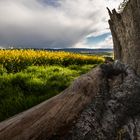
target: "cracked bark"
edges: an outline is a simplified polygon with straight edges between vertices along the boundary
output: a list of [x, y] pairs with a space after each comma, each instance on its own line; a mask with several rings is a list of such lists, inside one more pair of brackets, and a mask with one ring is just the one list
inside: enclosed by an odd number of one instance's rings
[[[120, 73], [116, 76], [117, 75], [111, 77], [111, 79], [107, 77], [104, 80], [104, 85], [101, 85], [100, 90], [100, 91], [94, 98], [92, 102], [82, 113], [76, 123], [74, 123], [72, 128], [65, 136], [59, 137], [61, 136], [52, 137], [52, 140], [54, 139], [63, 140], [117, 140], [135, 140], [140, 139], [140, 124], [139, 120], [140, 104], [140, 78], [136, 75], [134, 70], [130, 67], [120, 63], [121, 62], [117, 62], [117, 65], [113, 63], [113, 66], [109, 65], [105, 65], [101, 67], [106, 76], [108, 73], [120, 70]], [[132, 117], [133, 119], [135, 121], [132, 121]], [[123, 74], [123, 78], [122, 80], [122, 76]]]
[[108, 8], [108, 10], [110, 17], [109, 23], [113, 39], [114, 49], [114, 55], [116, 60], [119, 60], [126, 64], [128, 64], [133, 67], [136, 71], [139, 76], [140, 74], [140, 34], [140, 1], [138, 0], [129, 0], [129, 1], [124, 9], [122, 13], [117, 13], [115, 10], [111, 11]]

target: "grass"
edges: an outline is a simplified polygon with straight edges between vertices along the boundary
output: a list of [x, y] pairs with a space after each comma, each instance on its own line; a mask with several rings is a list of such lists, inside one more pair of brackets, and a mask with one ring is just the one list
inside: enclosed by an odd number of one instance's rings
[[53, 66], [29, 66], [21, 71], [16, 73], [11, 73], [7, 72], [7, 69], [1, 65], [0, 66], [0, 121], [5, 120], [5, 119], [10, 117], [39, 103], [56, 95], [68, 87], [74, 79], [90, 70], [91, 69], [96, 66], [96, 64], [92, 65], [70, 65], [66, 67], [62, 66], [55, 65]]
[[56, 95], [68, 87], [74, 79], [81, 75], [85, 73], [98, 64], [103, 63], [105, 59], [101, 56], [78, 54], [66, 52], [52, 52], [37, 50], [39, 51], [31, 50], [26, 50], [20, 49], [22, 50], [0, 50], [0, 121], [4, 120], [37, 104]]

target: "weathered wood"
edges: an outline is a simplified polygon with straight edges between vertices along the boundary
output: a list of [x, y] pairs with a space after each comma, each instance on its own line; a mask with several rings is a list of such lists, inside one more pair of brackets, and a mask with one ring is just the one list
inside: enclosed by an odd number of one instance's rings
[[[57, 137], [57, 140], [140, 140], [140, 78], [136, 75], [134, 70], [130, 67], [121, 63], [118, 61], [116, 61], [113, 66], [109, 65], [102, 65], [102, 68], [106, 76], [109, 76], [107, 82], [103, 82], [105, 83], [101, 88], [100, 92], [96, 97], [95, 95], [94, 99], [90, 105], [83, 111], [78, 119], [71, 129], [67, 132], [65, 136], [59, 137]], [[115, 75], [117, 74], [112, 71], [119, 71], [120, 73], [121, 74]], [[113, 73], [112, 74], [112, 77], [110, 77], [109, 73]]]
[[49, 139], [50, 137], [58, 134], [62, 134], [66, 131], [68, 126], [72, 123], [72, 121], [76, 119], [83, 109], [91, 102], [95, 95], [99, 92], [100, 88], [99, 88], [102, 83], [102, 81], [104, 77], [101, 69], [98, 67], [86, 74], [78, 78], [70, 87], [60, 94], [30, 109], [11, 118], [5, 121], [0, 123], [0, 140], [39, 140], [37, 139], [44, 140]]
[[108, 77], [107, 82], [102, 88], [98, 96], [95, 96], [93, 102], [82, 112], [80, 116], [76, 122], [65, 136], [61, 137], [55, 137], [55, 139], [60, 140], [140, 140], [140, 76], [140, 16], [140, 0], [130, 0], [127, 4], [122, 13], [117, 13], [116, 10], [111, 11], [108, 9], [110, 17], [109, 23], [113, 39], [114, 47], [114, 53], [115, 59], [121, 61], [117, 61], [112, 65], [103, 65], [102, 67], [104, 74]]
[[108, 9], [110, 17], [109, 23], [113, 39], [114, 47], [114, 53], [115, 59], [119, 60], [126, 64], [128, 64], [134, 68], [139, 76], [140, 74], [140, 0], [129, 0], [129, 1], [124, 9], [122, 13], [117, 13], [114, 9], [112, 12]]

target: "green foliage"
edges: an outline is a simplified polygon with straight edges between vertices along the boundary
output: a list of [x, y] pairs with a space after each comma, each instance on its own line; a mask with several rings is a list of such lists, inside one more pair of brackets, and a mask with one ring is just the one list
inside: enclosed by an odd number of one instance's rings
[[104, 58], [100, 56], [95, 56], [76, 54], [73, 53], [59, 52], [37, 51], [31, 50], [0, 50], [0, 121], [1, 121], [20, 112], [29, 108], [39, 103], [56, 95], [68, 87], [73, 80], [82, 74], [86, 73], [88, 71], [92, 68], [99, 64], [104, 62]]
[[6, 73], [5, 69], [2, 68], [2, 73], [0, 76], [0, 121], [1, 121], [20, 112], [29, 108], [39, 103], [56, 95], [62, 91], [69, 86], [72, 81], [80, 75], [85, 73], [95, 66], [96, 65], [85, 65], [81, 66], [77, 65], [70, 65], [69, 67], [59, 66], [30, 66], [23, 70], [23, 71], [16, 73]]

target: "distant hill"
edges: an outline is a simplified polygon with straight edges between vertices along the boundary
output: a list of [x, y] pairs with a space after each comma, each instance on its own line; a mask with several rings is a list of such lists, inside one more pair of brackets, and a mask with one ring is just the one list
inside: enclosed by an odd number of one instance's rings
[[60, 51], [71, 52], [76, 53], [89, 54], [98, 54], [111, 53], [113, 52], [113, 49], [93, 49], [79, 48], [64, 48], [58, 49], [60, 48], [56, 49], [46, 48], [48, 49], [44, 49], [44, 50], [53, 51]]
[[102, 48], [98, 49], [91, 49], [87, 48], [89, 49], [85, 48], [44, 48], [46, 49], [38, 48], [7, 48], [10, 49], [28, 49], [39, 50], [54, 51], [62, 51], [76, 53], [86, 54], [90, 54], [105, 55], [109, 55], [113, 53], [113, 49], [108, 48], [102, 49], [104, 48], [100, 49]]

